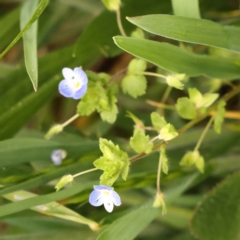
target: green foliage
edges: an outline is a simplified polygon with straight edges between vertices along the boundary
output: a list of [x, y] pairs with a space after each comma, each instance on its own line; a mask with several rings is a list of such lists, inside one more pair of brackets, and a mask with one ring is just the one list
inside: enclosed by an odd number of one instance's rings
[[197, 150], [190, 152], [189, 152], [184, 155], [180, 162], [180, 166], [190, 166], [195, 165], [200, 172], [203, 173], [204, 173], [204, 165], [205, 167], [204, 158], [200, 155], [199, 151], [195, 151]]
[[[105, 74], [96, 74], [89, 71], [87, 71], [89, 80], [88, 89], [86, 93], [83, 97], [81, 101], [79, 103], [77, 107], [77, 112], [80, 116], [84, 116], [84, 115], [88, 116], [96, 110], [100, 113], [101, 118], [105, 121], [111, 123], [115, 122], [117, 115], [118, 111], [117, 104], [116, 106], [117, 99], [115, 95], [117, 91], [114, 84], [109, 86], [108, 82], [110, 79], [109, 75]], [[106, 90], [105, 85], [108, 84], [108, 88]]]
[[128, 75], [124, 77], [122, 81], [122, 88], [124, 93], [127, 93], [134, 98], [136, 98], [145, 94], [146, 90], [147, 84], [146, 78], [142, 75]]
[[[5, 228], [0, 228], [0, 236], [9, 239], [79, 239], [79, 230], [83, 239], [125, 240], [144, 239], [192, 240], [191, 232], [200, 239], [235, 240], [239, 234], [238, 210], [239, 196], [238, 190], [239, 174], [227, 176], [240, 169], [239, 158], [239, 125], [236, 119], [239, 115], [234, 109], [239, 109], [238, 95], [240, 91], [239, 25], [229, 1], [167, 0], [103, 0], [106, 7], [99, 1], [92, 0], [86, 1], [17, 1], [13, 4], [6, 0], [0, 2], [0, 49], [5, 55], [0, 64], [0, 141], [0, 216]], [[76, 116], [76, 101], [58, 95], [58, 85], [62, 78], [61, 69], [65, 67], [72, 69], [80, 65], [86, 72], [89, 80], [87, 92], [78, 104]], [[121, 206], [114, 207], [114, 214], [106, 214], [104, 207], [95, 208], [88, 203], [89, 195], [100, 178], [100, 184], [111, 185], [121, 198]], [[68, 153], [68, 158], [64, 159], [61, 165], [53, 165], [52, 151], [62, 149]], [[161, 166], [160, 186], [156, 192], [157, 166], [160, 159]], [[218, 186], [206, 199], [202, 199], [211, 186], [210, 182], [215, 182]], [[220, 138], [214, 131], [220, 134], [224, 117], [230, 118]], [[127, 37], [118, 36], [121, 24]], [[189, 152], [197, 141], [196, 149], [201, 149], [201, 155], [197, 150]], [[206, 128], [205, 121], [209, 115], [213, 116]], [[23, 44], [14, 44], [23, 36]], [[38, 89], [34, 93], [30, 79]], [[187, 225], [192, 215], [191, 231]], [[101, 172], [92, 170], [93, 163]], [[115, 57], [124, 51], [130, 53], [121, 56]], [[232, 112], [226, 115], [226, 105]], [[214, 129], [208, 128], [214, 120]], [[46, 136], [49, 140], [44, 139], [44, 134], [50, 128]], [[167, 207], [168, 211], [163, 218], [160, 213], [165, 213]], [[179, 158], [186, 153], [182, 159], [179, 166]], [[205, 18], [200, 20], [200, 11]], [[168, 163], [168, 156], [171, 161], [171, 169]], [[187, 122], [179, 117], [192, 120]], [[179, 40], [178, 44], [170, 39]], [[188, 88], [189, 98], [185, 95]], [[200, 171], [192, 171], [194, 167]], [[86, 70], [92, 68], [95, 72]], [[225, 182], [217, 184], [226, 178]]]
[[[209, 240], [223, 240], [227, 239], [232, 240], [238, 239], [240, 232], [239, 226], [240, 222], [239, 215], [240, 193], [239, 189], [240, 173], [238, 172], [231, 176], [226, 180], [221, 183], [214, 189], [210, 193], [204, 200], [197, 209], [191, 221], [191, 228], [195, 235], [199, 238]], [[216, 212], [218, 216], [216, 219]]]
[[174, 138], [178, 136], [178, 132], [177, 132], [172, 124], [169, 123], [163, 127], [160, 131], [160, 135], [159, 133], [158, 138], [163, 140], [166, 141], [172, 140]]
[[168, 164], [169, 165], [168, 159], [166, 153], [166, 147], [165, 145], [161, 145], [160, 150], [160, 156], [161, 160], [160, 158], [162, 172], [166, 174], [168, 174], [169, 168]]
[[[195, 76], [204, 75], [209, 77], [230, 80], [235, 79], [240, 77], [240, 67], [236, 64], [230, 59], [213, 56], [202, 55], [188, 52], [176, 46], [167, 43], [141, 39], [126, 37], [118, 36], [114, 38], [114, 43], [122, 49], [130, 53], [136, 57], [141, 58], [158, 66], [169, 71], [177, 73], [184, 73], [189, 76]], [[163, 25], [163, 22], [158, 22], [160, 23], [154, 25]], [[183, 62], [186, 64], [179, 64]]]
[[[37, 91], [38, 80], [38, 76], [37, 55], [37, 27], [38, 21], [36, 20], [30, 27], [27, 31], [23, 33], [23, 36], [24, 54], [25, 62], [27, 71], [31, 80], [35, 91]], [[24, 2], [21, 10], [20, 23], [21, 29], [22, 31], [31, 18], [37, 7], [39, 1], [37, 0], [29, 0]]]
[[150, 142], [150, 139], [148, 135], [145, 135], [145, 134], [144, 130], [138, 129], [134, 132], [133, 138], [132, 136], [130, 139], [130, 146], [138, 153], [143, 153], [143, 152], [147, 154], [151, 152], [153, 147], [153, 142]]
[[118, 178], [121, 175], [124, 180], [126, 180], [128, 175], [130, 162], [127, 153], [121, 150], [120, 149], [118, 145], [114, 145], [113, 142], [102, 138], [100, 138], [100, 149], [103, 154], [103, 157], [101, 157], [94, 161], [94, 166], [99, 169], [104, 171], [100, 178], [100, 184], [110, 186], [114, 185], [113, 184]]
[[194, 104], [195, 104], [196, 108], [204, 108], [208, 107], [213, 104], [214, 101], [218, 98], [219, 94], [213, 93], [208, 93], [203, 95], [195, 88], [189, 88], [188, 90], [190, 99], [191, 99]]
[[182, 118], [187, 119], [191, 119], [189, 120], [196, 118], [197, 115], [194, 103], [188, 98], [186, 97], [182, 97], [184, 98], [180, 98], [177, 100], [176, 109], [178, 113]]
[[[128, 18], [129, 21], [133, 23], [137, 26], [143, 29], [152, 33], [181, 41], [184, 41], [193, 43], [197, 43], [210, 46], [225, 48], [229, 50], [240, 51], [240, 45], [237, 39], [240, 35], [240, 31], [238, 27], [232, 26], [222, 26], [209, 20], [201, 19], [193, 19], [189, 20], [188, 16], [184, 17], [179, 16], [163, 15], [157, 14], [159, 15], [147, 15], [140, 18]], [[211, 35], [206, 34], [207, 32], [211, 32]], [[157, 25], [156, 22], [162, 23]]]
[[165, 119], [157, 113], [156, 112], [152, 112], [151, 115], [151, 120], [153, 127], [157, 130], [161, 130], [165, 125], [166, 127], [167, 123]]
[[127, 93], [134, 98], [136, 98], [145, 94], [147, 86], [147, 83], [146, 78], [140, 73], [143, 73], [147, 66], [147, 62], [140, 59], [134, 59], [129, 63], [127, 75], [123, 78], [122, 83], [122, 88], [124, 93]]
[[172, 75], [169, 75], [166, 80], [167, 84], [170, 86], [181, 90], [184, 89], [184, 84], [181, 82], [185, 79], [186, 75], [184, 74], [176, 74]]
[[223, 100], [221, 100], [218, 105], [217, 108], [217, 110], [214, 116], [214, 128], [215, 132], [220, 134], [221, 132], [222, 123], [223, 123], [226, 110], [225, 109], [226, 102]]

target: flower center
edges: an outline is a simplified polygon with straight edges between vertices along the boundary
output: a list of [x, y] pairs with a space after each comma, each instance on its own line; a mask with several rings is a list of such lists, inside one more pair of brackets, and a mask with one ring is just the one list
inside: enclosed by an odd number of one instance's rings
[[101, 191], [103, 195], [108, 196], [110, 196], [110, 192], [107, 190], [103, 190]]

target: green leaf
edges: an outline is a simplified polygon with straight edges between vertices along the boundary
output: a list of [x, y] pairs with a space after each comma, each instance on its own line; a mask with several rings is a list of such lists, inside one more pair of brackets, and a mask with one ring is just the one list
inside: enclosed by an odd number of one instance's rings
[[168, 159], [166, 153], [166, 147], [165, 145], [161, 145], [160, 150], [160, 158], [162, 171], [166, 174], [168, 174], [169, 167], [168, 166]]
[[2, 58], [14, 45], [22, 36], [31, 26], [40, 16], [49, 3], [49, 0], [41, 0], [37, 8], [34, 12], [32, 16], [28, 22], [18, 35], [15, 38], [8, 46], [0, 55], [0, 58]]
[[186, 75], [184, 74], [176, 74], [174, 75], [169, 75], [166, 80], [167, 84], [170, 86], [181, 90], [184, 89], [184, 84], [182, 83], [182, 79], [183, 81]]
[[224, 100], [220, 100], [219, 104], [218, 104], [216, 112], [214, 116], [214, 128], [215, 132], [220, 134], [221, 132], [222, 123], [223, 123], [226, 110], [225, 109], [226, 102]]
[[102, 0], [102, 1], [107, 9], [111, 11], [116, 11], [120, 8], [121, 0]]
[[0, 142], [0, 167], [23, 163], [30, 162], [34, 160], [37, 152], [37, 157], [38, 161], [49, 159], [50, 162], [50, 155], [53, 150], [59, 149], [63, 149], [69, 152], [74, 150], [78, 152], [78, 156], [98, 150], [97, 147], [97, 142], [76, 142], [68, 141], [63, 143], [41, 139], [29, 138], [14, 138], [16, 139], [11, 139]]
[[100, 115], [102, 119], [103, 120], [109, 123], [111, 123], [115, 122], [117, 115], [118, 111], [117, 104], [116, 106], [117, 99], [114, 94], [113, 91], [109, 90], [107, 92], [107, 98], [106, 109], [103, 110], [99, 109]]
[[142, 75], [132, 75], [132, 74], [124, 77], [122, 81], [122, 86], [121, 84], [124, 93], [127, 93], [134, 98], [136, 98], [145, 94], [147, 86], [147, 82], [145, 77]]
[[128, 73], [129, 75], [134, 74], [132, 75], [136, 74], [137, 75], [145, 71], [147, 67], [147, 65], [146, 61], [145, 61], [141, 59], [134, 59], [132, 60], [131, 60], [128, 66]]
[[219, 96], [219, 94], [213, 93], [207, 93], [203, 95], [195, 88], [189, 88], [188, 90], [190, 99], [193, 101], [197, 109], [198, 108], [205, 108], [210, 106]]
[[132, 136], [130, 139], [130, 146], [138, 153], [143, 153], [143, 152], [147, 154], [151, 152], [153, 147], [153, 142], [149, 142], [149, 136], [147, 135], [145, 135], [144, 130], [138, 129], [134, 132], [133, 138]]
[[139, 17], [127, 18], [130, 22], [143, 29], [149, 32], [162, 36], [169, 38], [192, 43], [197, 43], [210, 46], [222, 48], [235, 51], [240, 51], [240, 44], [238, 40], [240, 37], [240, 28], [233, 26], [222, 26], [219, 24], [209, 20], [189, 18], [180, 16], [162, 15], [148, 15]]
[[203, 95], [202, 104], [201, 102], [201, 107], [208, 107], [214, 103], [219, 96], [219, 94], [215, 93], [207, 93]]
[[[32, 82], [34, 90], [37, 91], [38, 83], [38, 72], [37, 51], [37, 35], [38, 21], [36, 20], [29, 28], [26, 32], [23, 33], [23, 37], [24, 55], [26, 68], [29, 76]], [[21, 10], [20, 21], [21, 30], [23, 30], [26, 25], [27, 25], [32, 16], [36, 10], [39, 0], [28, 0], [23, 3]]]
[[[229, 60], [213, 56], [201, 55], [195, 54], [184, 50], [176, 46], [171, 45], [171, 44], [142, 39], [133, 38], [118, 36], [113, 38], [116, 45], [125, 51], [130, 53], [135, 56], [141, 58], [167, 70], [172, 72], [179, 73], [184, 73], [189, 76], [195, 76], [204, 75], [209, 77], [229, 80], [239, 78], [240, 76], [240, 67], [231, 60]], [[155, 24], [158, 25], [163, 25], [162, 21], [161, 24]], [[197, 30], [196, 26], [193, 27]]]
[[167, 123], [164, 117], [159, 115], [157, 112], [152, 112], [151, 115], [151, 120], [152, 124], [155, 129], [160, 130], [166, 125], [167, 125]]
[[188, 98], [186, 97], [182, 97], [184, 98], [178, 98], [176, 106], [176, 109], [179, 115], [180, 116], [185, 119], [192, 119], [196, 118], [197, 114], [196, 115], [196, 110], [193, 102]]
[[216, 187], [204, 200], [197, 208], [191, 221], [191, 229], [195, 235], [200, 239], [209, 240], [235, 240], [239, 239], [240, 233], [240, 220], [239, 216], [240, 194], [239, 188], [240, 176], [240, 171], [228, 178]]
[[114, 145], [113, 142], [102, 138], [100, 138], [100, 149], [103, 153], [103, 157], [101, 157], [94, 161], [94, 166], [99, 169], [104, 171], [100, 178], [100, 184], [106, 185], [108, 186], [112, 186], [114, 182], [118, 179], [119, 175], [122, 174], [122, 179], [126, 180], [129, 169], [130, 162], [127, 153], [121, 150], [120, 149], [118, 145]]
[[[133, 210], [129, 213], [125, 214], [124, 216], [119, 218], [115, 221], [105, 230], [101, 233], [97, 240], [107, 240], [111, 239], [118, 240], [131, 240], [135, 238], [156, 216], [160, 214], [160, 209], [152, 206], [154, 202], [151, 201], [143, 205], [138, 208]], [[177, 181], [176, 185], [169, 188], [165, 194], [167, 204], [169, 204], [187, 189], [189, 188], [198, 175], [198, 174], [194, 173], [193, 175], [184, 176], [184, 178]]]
[[201, 92], [200, 92], [195, 88], [188, 88], [189, 97], [191, 100], [195, 105], [196, 106], [200, 105], [200, 104], [202, 101], [203, 96], [202, 96]]
[[201, 173], [204, 173], [204, 167], [205, 163], [204, 162], [204, 158], [200, 155], [199, 151], [191, 151], [193, 152], [189, 152], [184, 155], [180, 162], [180, 166], [190, 166], [195, 165]]
[[160, 133], [158, 137], [158, 138], [163, 140], [166, 141], [172, 140], [174, 138], [178, 136], [178, 131], [177, 133], [173, 125], [169, 123], [163, 127], [160, 131]]
[[199, 19], [202, 17], [200, 16], [199, 1], [197, 0], [172, 0], [173, 11], [175, 15], [180, 16], [192, 18], [196, 18]]
[[54, 96], [53, 93], [56, 91], [59, 80], [60, 79], [56, 78], [40, 87], [37, 93], [34, 92], [29, 95], [28, 95], [19, 101], [15, 106], [11, 108], [0, 116], [0, 125], [5, 127], [0, 128], [0, 139], [2, 140], [10, 137], [14, 135], [29, 119], [43, 104]]
[[39, 196], [30, 192], [24, 191], [19, 191], [11, 193], [4, 195], [4, 198], [14, 202], [0, 206], [1, 211], [0, 216], [4, 216], [27, 209], [31, 209], [40, 213], [65, 219], [83, 224], [87, 224], [91, 228], [97, 228], [98, 224], [95, 222], [82, 216], [79, 214], [63, 206], [55, 201], [68, 197], [80, 192], [90, 186], [90, 184], [82, 184], [81, 186], [77, 186], [78, 190], [76, 187], [72, 187], [72, 189], [67, 189], [59, 192], [47, 194], [45, 195]]

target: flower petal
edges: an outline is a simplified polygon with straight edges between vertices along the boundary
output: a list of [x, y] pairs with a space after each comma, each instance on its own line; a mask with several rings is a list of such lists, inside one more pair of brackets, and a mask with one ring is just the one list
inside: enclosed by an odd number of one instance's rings
[[103, 203], [103, 199], [101, 195], [101, 192], [99, 192], [95, 190], [93, 191], [92, 192], [89, 197], [89, 203], [94, 206], [101, 206]]
[[113, 188], [103, 185], [94, 185], [94, 189], [97, 190], [107, 190], [112, 191], [113, 189]]
[[74, 72], [79, 79], [81, 80], [82, 84], [87, 84], [88, 83], [88, 79], [86, 74], [81, 68], [77, 67], [75, 69], [74, 67]]
[[74, 88], [73, 90], [71, 85], [70, 85], [68, 80], [62, 80], [59, 84], [59, 86], [58, 86], [60, 94], [68, 98], [72, 97], [74, 93]]
[[63, 68], [62, 71], [62, 73], [64, 77], [66, 80], [71, 80], [74, 76], [75, 78], [75, 74], [73, 70], [69, 68]]
[[115, 206], [120, 206], [121, 205], [121, 201], [120, 197], [117, 192], [113, 191], [111, 193], [112, 198], [112, 202], [113, 202]]
[[112, 212], [114, 207], [113, 203], [110, 198], [105, 198], [104, 201], [104, 206], [106, 210], [106, 211], [111, 212]]
[[79, 99], [83, 97], [83, 96], [86, 92], [87, 88], [87, 85], [82, 85], [82, 87], [78, 90], [74, 92], [72, 97], [75, 99]]

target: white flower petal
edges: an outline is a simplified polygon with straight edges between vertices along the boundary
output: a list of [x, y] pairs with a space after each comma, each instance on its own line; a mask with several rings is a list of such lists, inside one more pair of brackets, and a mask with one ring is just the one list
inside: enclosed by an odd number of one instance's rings
[[113, 191], [111, 193], [112, 198], [112, 202], [113, 202], [115, 206], [120, 206], [121, 205], [121, 201], [120, 197], [117, 192]]
[[79, 99], [83, 97], [86, 92], [87, 88], [87, 85], [82, 85], [82, 86], [79, 90], [75, 91], [75, 93], [73, 95], [73, 99]]
[[101, 192], [95, 190], [93, 191], [92, 192], [89, 197], [89, 203], [94, 206], [101, 206], [103, 203], [103, 199], [101, 193]]
[[69, 68], [63, 68], [62, 71], [62, 73], [64, 77], [66, 80], [70, 80], [74, 78], [75, 78], [75, 74], [73, 70]]
[[106, 210], [106, 211], [111, 212], [112, 212], [114, 207], [113, 203], [110, 198], [104, 198], [104, 206]]

